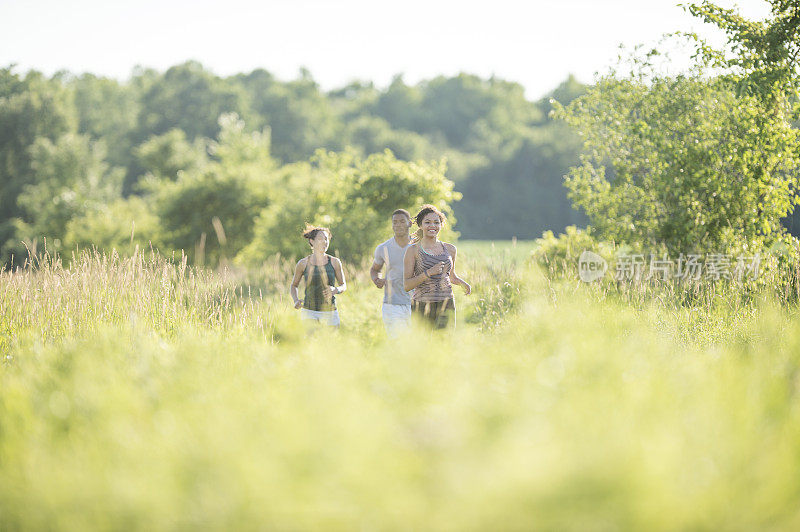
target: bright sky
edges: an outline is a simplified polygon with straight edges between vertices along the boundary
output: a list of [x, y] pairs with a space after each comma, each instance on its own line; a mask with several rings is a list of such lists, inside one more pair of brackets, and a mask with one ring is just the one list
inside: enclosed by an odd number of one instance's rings
[[[161, 70], [193, 58], [220, 76], [264, 68], [284, 80], [296, 78], [301, 67], [306, 67], [325, 90], [340, 87], [354, 79], [374, 81], [379, 87], [387, 86], [395, 74], [402, 73], [409, 84], [441, 74], [454, 75], [463, 71], [486, 77], [493, 75], [524, 84], [528, 98], [539, 98], [573, 73], [585, 83], [614, 63], [620, 44], [654, 43], [662, 33], [678, 30], [712, 33], [677, 6], [678, 0], [497, 0], [478, 2], [459, 0], [135, 0], [0, 0], [0, 67], [15, 63], [17, 73], [35, 69], [50, 74], [62, 69], [126, 79], [136, 64]], [[769, 4], [763, 0], [738, 0], [743, 15], [761, 20], [769, 14]], [[733, 1], [716, 0], [718, 4], [731, 8]]]

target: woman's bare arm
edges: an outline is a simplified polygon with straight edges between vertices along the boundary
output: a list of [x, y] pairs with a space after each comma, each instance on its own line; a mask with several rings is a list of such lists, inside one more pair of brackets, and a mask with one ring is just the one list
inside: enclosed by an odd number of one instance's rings
[[449, 253], [451, 257], [451, 266], [449, 275], [451, 284], [460, 285], [464, 288], [466, 296], [471, 293], [471, 289], [470, 285], [456, 274], [455, 267], [457, 253], [457, 249], [455, 245], [447, 243], [445, 246]]
[[415, 288], [433, 275], [437, 275], [442, 273], [444, 269], [444, 263], [438, 263], [425, 271], [421, 274], [414, 276], [414, 266], [418, 244], [414, 244], [407, 249], [404, 256], [404, 290], [409, 291]]
[[343, 293], [347, 288], [344, 276], [341, 260], [335, 257], [331, 257], [332, 262], [336, 278], [338, 285], [334, 287], [337, 294]]
[[297, 263], [292, 281], [290, 285], [290, 294], [294, 303], [294, 308], [300, 308], [303, 304], [303, 300], [298, 299], [298, 287], [306, 267], [307, 258], [303, 258]]

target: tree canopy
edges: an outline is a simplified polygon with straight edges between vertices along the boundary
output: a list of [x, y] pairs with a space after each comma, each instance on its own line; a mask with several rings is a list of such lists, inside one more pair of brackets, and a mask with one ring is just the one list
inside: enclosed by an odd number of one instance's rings
[[[202, 247], [202, 259], [211, 262], [268, 251], [252, 240], [269, 232], [265, 211], [287, 216], [274, 205], [274, 198], [308, 204], [296, 211], [310, 218], [329, 216], [341, 222], [338, 244], [342, 253], [359, 254], [363, 245], [346, 244], [347, 216], [334, 210], [367, 201], [369, 212], [382, 217], [386, 208], [378, 196], [364, 196], [366, 184], [351, 176], [367, 171], [387, 189], [392, 202], [412, 210], [415, 202], [440, 201], [460, 221], [455, 229], [470, 238], [533, 238], [546, 229], [558, 230], [581, 219], [566, 197], [561, 178], [580, 150], [572, 131], [548, 118], [549, 98], [529, 102], [518, 83], [463, 74], [407, 85], [399, 75], [385, 90], [360, 81], [326, 93], [305, 70], [295, 80], [281, 81], [263, 69], [221, 78], [194, 61], [173, 66], [164, 72], [138, 68], [125, 83], [87, 74], [60, 73], [49, 79], [34, 71], [19, 75], [11, 66], [0, 71], [0, 250], [3, 261], [26, 254], [24, 246], [47, 243], [51, 251], [77, 245], [117, 246], [156, 243], [165, 251], [182, 250], [194, 260]], [[553, 93], [578, 95], [584, 87], [571, 79]], [[315, 203], [311, 189], [301, 184], [310, 175], [316, 176], [315, 189], [328, 191]], [[435, 175], [442, 183], [430, 189], [429, 177]], [[270, 252], [301, 249], [290, 245], [284, 249], [269, 247]], [[299, 199], [277, 190], [288, 186]], [[99, 230], [100, 222], [110, 223], [108, 230]], [[95, 238], [86, 228], [97, 228]]]
[[617, 241], [665, 245], [672, 252], [748, 250], [758, 251], [787, 236], [781, 221], [793, 213], [797, 198], [800, 151], [797, 57], [800, 52], [800, 10], [795, 3], [772, 0], [772, 16], [764, 21], [748, 21], [733, 10], [724, 9], [706, 0], [686, 7], [694, 15], [720, 28], [727, 36], [727, 46], [716, 50], [694, 34], [687, 35], [695, 45], [695, 69], [680, 75], [664, 75], [653, 69], [651, 60], [658, 50], [634, 57], [629, 76], [614, 72], [599, 79], [586, 93], [565, 107], [557, 106], [559, 116], [578, 130], [584, 140], [585, 153], [579, 164], [571, 168], [566, 182], [571, 200], [585, 210], [599, 237]]

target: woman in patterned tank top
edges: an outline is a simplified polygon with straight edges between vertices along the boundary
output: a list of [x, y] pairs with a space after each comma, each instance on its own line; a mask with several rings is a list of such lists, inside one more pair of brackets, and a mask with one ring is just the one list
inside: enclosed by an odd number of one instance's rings
[[419, 226], [414, 243], [407, 250], [404, 257], [404, 287], [406, 291], [414, 290], [412, 297], [412, 314], [417, 315], [437, 329], [455, 326], [455, 304], [452, 285], [461, 285], [468, 296], [472, 287], [455, 273], [456, 245], [439, 241], [438, 236], [446, 216], [433, 205], [424, 205], [415, 218], [415, 223]]
[[[301, 318], [338, 327], [339, 319], [335, 296], [345, 291], [346, 287], [341, 261], [337, 258], [327, 254], [331, 234], [328, 228], [307, 225], [303, 235], [308, 240], [313, 253], [297, 262], [294, 275], [290, 288], [290, 292], [296, 309], [301, 309]], [[305, 288], [304, 299], [298, 299], [298, 287], [301, 279], [305, 279]]]

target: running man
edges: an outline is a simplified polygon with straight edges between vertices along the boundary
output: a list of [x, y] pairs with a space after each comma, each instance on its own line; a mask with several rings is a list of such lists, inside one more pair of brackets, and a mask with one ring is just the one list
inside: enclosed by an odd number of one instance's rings
[[[403, 209], [398, 209], [393, 212], [391, 218], [394, 236], [376, 247], [374, 261], [370, 269], [370, 276], [376, 287], [385, 289], [382, 307], [382, 316], [387, 333], [395, 338], [402, 330], [410, 325], [411, 309], [411, 296], [404, 288], [404, 258], [406, 250], [410, 244], [410, 236], [409, 231], [412, 224], [409, 212]], [[384, 264], [388, 265], [385, 278], [379, 276]]]

